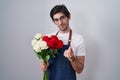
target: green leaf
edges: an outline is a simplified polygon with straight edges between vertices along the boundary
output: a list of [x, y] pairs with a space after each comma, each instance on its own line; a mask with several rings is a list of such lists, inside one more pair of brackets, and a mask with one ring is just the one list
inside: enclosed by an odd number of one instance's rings
[[46, 60], [47, 62], [50, 58], [50, 55], [46, 55]]

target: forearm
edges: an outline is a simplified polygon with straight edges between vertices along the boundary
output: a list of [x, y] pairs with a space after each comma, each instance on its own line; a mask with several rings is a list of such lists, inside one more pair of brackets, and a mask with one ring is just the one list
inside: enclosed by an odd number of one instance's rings
[[82, 57], [76, 57], [71, 61], [70, 61], [73, 68], [77, 73], [81, 73], [83, 71], [84, 65], [84, 58]]

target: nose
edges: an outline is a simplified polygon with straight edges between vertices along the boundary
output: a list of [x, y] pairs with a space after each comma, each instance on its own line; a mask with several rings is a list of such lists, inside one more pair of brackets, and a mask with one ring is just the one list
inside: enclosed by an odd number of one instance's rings
[[63, 22], [63, 21], [59, 19], [58, 22], [60, 26]]

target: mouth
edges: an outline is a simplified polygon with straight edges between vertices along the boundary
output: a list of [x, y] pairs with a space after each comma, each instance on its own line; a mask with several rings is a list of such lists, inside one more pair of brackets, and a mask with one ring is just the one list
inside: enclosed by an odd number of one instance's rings
[[61, 28], [65, 28], [63, 27], [66, 25], [62, 24], [60, 26]]
[[65, 30], [65, 26], [63, 25], [59, 27], [60, 29], [60, 30], [64, 31]]
[[64, 26], [60, 26], [61, 29], [64, 29]]

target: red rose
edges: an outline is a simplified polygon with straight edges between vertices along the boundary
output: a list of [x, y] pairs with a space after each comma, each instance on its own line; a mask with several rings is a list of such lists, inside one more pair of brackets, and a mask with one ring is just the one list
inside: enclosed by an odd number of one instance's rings
[[45, 36], [41, 39], [45, 41], [46, 41], [49, 48], [53, 50], [57, 49], [62, 48], [63, 44], [64, 43], [60, 40], [58, 38], [56, 35], [52, 35], [51, 37]]
[[60, 39], [59, 42], [57, 46], [57, 48], [62, 48], [63, 47], [63, 43]]
[[53, 35], [52, 35], [49, 40], [48, 43], [48, 47], [49, 45], [50, 49], [55, 50], [53, 49], [57, 49], [58, 41], [58, 40], [57, 36]]
[[48, 42], [47, 40], [47, 46], [48, 44], [49, 48], [53, 47], [53, 42], [49, 40]]
[[49, 37], [47, 36], [43, 36], [42, 40], [47, 42], [49, 39]]
[[53, 35], [49, 38], [54, 41], [58, 41], [58, 37], [54, 35]]

